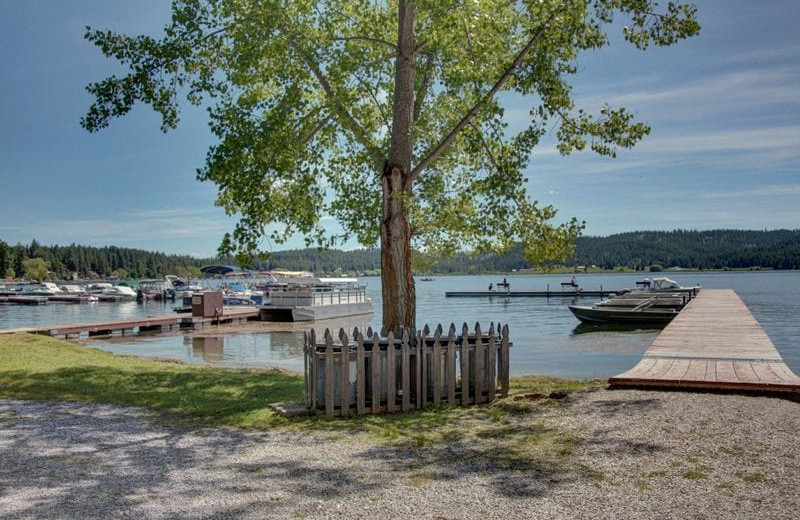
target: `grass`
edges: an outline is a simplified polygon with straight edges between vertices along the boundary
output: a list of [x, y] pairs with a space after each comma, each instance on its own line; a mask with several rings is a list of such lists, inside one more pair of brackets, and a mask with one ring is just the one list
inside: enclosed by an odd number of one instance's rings
[[9, 398], [74, 401], [145, 407], [165, 416], [183, 418], [206, 425], [227, 425], [245, 427], [269, 427], [285, 420], [265, 408], [268, 403], [284, 401], [302, 401], [304, 389], [303, 377], [274, 370], [233, 370], [192, 366], [167, 361], [149, 360], [128, 356], [121, 356], [43, 336], [18, 334], [0, 336], [0, 396]]
[[[351, 416], [332, 420], [318, 415], [292, 419], [283, 418], [266, 407], [273, 402], [304, 402], [303, 376], [279, 370], [236, 370], [207, 367], [118, 355], [43, 336], [17, 334], [0, 336], [0, 397], [39, 400], [71, 401], [142, 407], [152, 410], [165, 420], [181, 420], [198, 427], [221, 425], [255, 429], [282, 428], [364, 436], [374, 442], [402, 446], [428, 448], [450, 443], [466, 446], [466, 454], [505, 468], [516, 469], [557, 465], [570, 457], [580, 440], [563, 431], [549, 427], [535, 417], [548, 406], [560, 406], [559, 401], [503, 399], [488, 405], [473, 407], [439, 406], [402, 414]], [[567, 381], [555, 378], [530, 376], [511, 379], [511, 394], [536, 392], [546, 394], [560, 388], [568, 393], [599, 384], [594, 382]]]

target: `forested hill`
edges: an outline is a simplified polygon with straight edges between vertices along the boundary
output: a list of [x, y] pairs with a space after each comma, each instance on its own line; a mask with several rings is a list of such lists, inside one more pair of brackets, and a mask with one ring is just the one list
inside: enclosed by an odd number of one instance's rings
[[[676, 267], [691, 269], [745, 269], [749, 268], [800, 269], [800, 230], [752, 231], [728, 230], [698, 231], [679, 231], [665, 232], [631, 232], [602, 237], [581, 237], [577, 240], [574, 266], [595, 266], [607, 269], [637, 269], [641, 270]], [[43, 246], [34, 241], [29, 245], [11, 246], [0, 240], [0, 277], [14, 278], [25, 275], [24, 262], [29, 259], [42, 258], [55, 278], [66, 278], [74, 272], [81, 277], [152, 277], [170, 274], [197, 276], [201, 266], [212, 264], [230, 264], [230, 259], [204, 259], [110, 246], [100, 248], [76, 245], [64, 246]], [[380, 258], [378, 250], [330, 251], [305, 249], [276, 252], [268, 259], [253, 266], [259, 269], [307, 270], [321, 275], [342, 274], [375, 274], [379, 272]], [[530, 268], [518, 248], [507, 255], [458, 255], [438, 262], [424, 271], [436, 274], [502, 272]]]
[[667, 232], [635, 232], [618, 234], [605, 237], [580, 237], [577, 242], [577, 265], [594, 265], [609, 269], [618, 267], [641, 268], [656, 265], [671, 267], [710, 269], [763, 267], [777, 269], [800, 269], [800, 230], [750, 231], [736, 230], [688, 231], [679, 230]]

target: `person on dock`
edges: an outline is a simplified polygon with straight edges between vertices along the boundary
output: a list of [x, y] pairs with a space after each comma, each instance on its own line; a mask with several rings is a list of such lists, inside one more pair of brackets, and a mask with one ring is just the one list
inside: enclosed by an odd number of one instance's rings
[[493, 283], [490, 283], [488, 289], [490, 292], [493, 291]]
[[573, 275], [570, 282], [573, 287], [577, 287], [577, 284], [575, 276]]

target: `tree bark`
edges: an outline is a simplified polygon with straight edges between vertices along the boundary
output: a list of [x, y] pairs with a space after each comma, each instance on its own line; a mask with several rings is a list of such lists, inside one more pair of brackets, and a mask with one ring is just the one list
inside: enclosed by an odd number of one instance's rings
[[381, 225], [381, 271], [383, 310], [383, 324], [387, 331], [398, 333], [402, 327], [415, 328], [416, 302], [415, 288], [411, 263], [411, 251], [410, 247], [411, 231], [402, 198], [397, 196], [409, 192], [405, 187], [409, 172], [400, 166], [387, 163], [383, 173], [383, 219]]
[[383, 324], [386, 329], [398, 332], [401, 327], [414, 327], [416, 306], [414, 281], [411, 266], [411, 231], [404, 203], [411, 194], [410, 176], [413, 145], [412, 133], [413, 123], [415, 69], [415, 40], [414, 36], [415, 8], [413, 0], [401, 0], [398, 4], [398, 41], [395, 65], [395, 82], [393, 115], [389, 158], [382, 173], [383, 203], [383, 217], [381, 225], [381, 271], [383, 306]]

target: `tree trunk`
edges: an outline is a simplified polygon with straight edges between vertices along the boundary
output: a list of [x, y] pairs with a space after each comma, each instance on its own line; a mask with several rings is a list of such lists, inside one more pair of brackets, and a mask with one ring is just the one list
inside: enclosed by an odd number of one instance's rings
[[383, 180], [383, 219], [381, 225], [381, 271], [383, 310], [383, 324], [386, 329], [398, 333], [401, 327], [415, 327], [416, 308], [414, 279], [411, 264], [411, 252], [410, 248], [411, 230], [401, 197], [408, 192], [405, 185], [409, 173], [401, 167], [387, 163], [384, 169]]
[[416, 306], [414, 281], [411, 266], [411, 230], [403, 202], [411, 195], [410, 173], [413, 144], [412, 138], [415, 68], [415, 41], [414, 36], [415, 8], [413, 0], [401, 0], [398, 4], [398, 41], [395, 68], [395, 85], [390, 154], [382, 175], [383, 201], [383, 219], [381, 225], [381, 270], [383, 305], [383, 325], [388, 330], [399, 331], [400, 327], [414, 327]]

